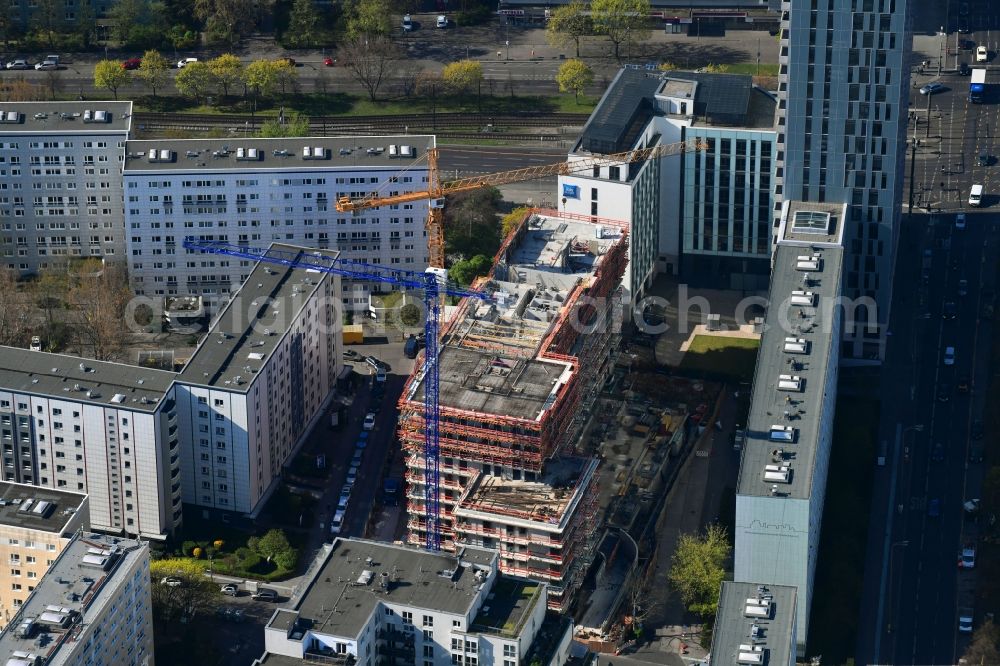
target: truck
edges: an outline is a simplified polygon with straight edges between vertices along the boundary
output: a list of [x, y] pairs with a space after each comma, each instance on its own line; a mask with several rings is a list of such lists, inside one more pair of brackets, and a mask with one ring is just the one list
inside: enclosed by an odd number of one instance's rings
[[985, 101], [986, 93], [986, 78], [987, 70], [982, 68], [972, 69], [970, 84], [969, 101], [973, 103], [981, 103]]

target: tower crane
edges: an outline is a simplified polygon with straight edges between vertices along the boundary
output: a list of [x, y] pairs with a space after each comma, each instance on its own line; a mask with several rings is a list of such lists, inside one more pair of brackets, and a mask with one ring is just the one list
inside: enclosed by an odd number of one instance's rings
[[284, 250], [272, 247], [265, 249], [188, 237], [182, 243], [186, 249], [287, 266], [293, 268], [316, 270], [353, 279], [384, 283], [422, 291], [425, 310], [425, 350], [422, 370], [424, 377], [424, 406], [427, 423], [424, 436], [426, 549], [435, 551], [441, 548], [439, 487], [440, 481], [439, 448], [439, 366], [438, 361], [441, 296], [445, 295], [461, 298], [474, 298], [485, 301], [492, 300], [485, 292], [449, 286], [443, 269], [428, 268], [425, 272], [410, 271], [332, 257], [318, 252]]
[[441, 182], [437, 165], [437, 149], [432, 149], [409, 165], [407, 169], [426, 159], [429, 173], [428, 189], [385, 196], [376, 191], [363, 198], [340, 197], [335, 207], [340, 212], [353, 212], [376, 207], [426, 200], [430, 202], [427, 228], [430, 267], [424, 272], [410, 271], [332, 257], [315, 252], [282, 250], [274, 248], [263, 249], [189, 237], [182, 242], [186, 249], [324, 272], [352, 279], [384, 283], [422, 291], [425, 310], [425, 350], [423, 362], [425, 423], [424, 444], [425, 472], [425, 548], [436, 551], [441, 549], [440, 517], [439, 408], [439, 341], [442, 295], [491, 301], [490, 295], [480, 291], [449, 286], [444, 268], [443, 197], [448, 194], [525, 181], [548, 176], [590, 172], [594, 167], [617, 166], [683, 153], [687, 150], [705, 150], [708, 144], [694, 139], [611, 154], [597, 154], [566, 161]]
[[[552, 164], [535, 166], [442, 182], [439, 173], [437, 148], [432, 148], [408, 166], [410, 168], [426, 160], [428, 171], [428, 189], [383, 196], [379, 190], [361, 198], [340, 197], [335, 205], [338, 212], [353, 212], [376, 207], [428, 200], [430, 204], [426, 226], [429, 254], [429, 266], [444, 268], [445, 259], [444, 254], [443, 215], [444, 196], [449, 194], [526, 181], [553, 175], [567, 175], [591, 171], [594, 167], [613, 166], [644, 161], [681, 153], [687, 150], [704, 150], [708, 145], [695, 138], [683, 141], [610, 154], [597, 154]], [[384, 188], [396, 181], [392, 180], [381, 186]]]

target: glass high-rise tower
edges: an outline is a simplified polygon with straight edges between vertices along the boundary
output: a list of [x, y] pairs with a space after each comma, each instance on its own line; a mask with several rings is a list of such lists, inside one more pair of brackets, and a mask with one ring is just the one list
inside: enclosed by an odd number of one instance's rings
[[849, 204], [845, 235], [844, 296], [854, 303], [853, 319], [844, 317], [844, 358], [881, 358], [889, 314], [893, 273], [901, 212], [909, 86], [909, 57], [912, 39], [907, 0], [786, 0], [781, 2], [782, 28], [780, 36], [777, 164], [774, 201], [776, 222], [784, 199]]

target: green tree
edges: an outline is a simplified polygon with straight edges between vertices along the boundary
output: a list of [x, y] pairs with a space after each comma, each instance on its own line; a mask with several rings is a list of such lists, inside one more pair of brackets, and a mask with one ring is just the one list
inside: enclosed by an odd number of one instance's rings
[[174, 82], [179, 94], [200, 100], [208, 96], [214, 85], [214, 79], [207, 63], [201, 61], [189, 63], [178, 72]]
[[471, 258], [479, 255], [494, 256], [499, 248], [501, 240], [501, 229], [497, 213], [498, 204], [502, 198], [500, 192], [495, 188], [491, 187], [482, 189], [448, 195], [444, 212], [444, 229], [446, 252], [454, 261]]
[[235, 47], [238, 42], [251, 31], [254, 25], [255, 7], [252, 0], [194, 0], [194, 13], [197, 18], [204, 22], [206, 33], [210, 41], [217, 43], [225, 43], [231, 48]]
[[79, 36], [80, 40], [80, 44], [84, 50], [89, 50], [93, 45], [96, 35], [97, 24], [95, 11], [92, 3], [88, 2], [81, 2], [76, 6], [75, 34]]
[[137, 71], [137, 76], [144, 86], [150, 89], [155, 98], [158, 89], [162, 89], [170, 79], [170, 62], [161, 54], [155, 50], [147, 50], [142, 57], [140, 65]]
[[179, 50], [188, 50], [192, 48], [197, 44], [198, 36], [196, 32], [187, 28], [183, 25], [179, 24], [174, 24], [166, 33], [166, 38], [174, 49]]
[[991, 619], [986, 619], [975, 631], [960, 663], [968, 664], [974, 666], [985, 664], [1000, 664], [1000, 630]]
[[294, 569], [297, 563], [298, 557], [298, 551], [293, 548], [288, 548], [288, 549], [277, 554], [274, 559], [275, 564], [281, 568], [290, 571]]
[[110, 10], [109, 15], [111, 22], [111, 35], [113, 39], [121, 44], [127, 44], [129, 37], [129, 31], [138, 23], [143, 10], [144, 0], [117, 0]]
[[318, 30], [320, 19], [313, 0], [294, 0], [290, 13], [288, 26], [283, 36], [284, 43], [292, 48], [300, 48], [314, 46], [318, 40]]
[[442, 72], [442, 78], [445, 84], [456, 93], [465, 93], [479, 85], [483, 78], [483, 69], [480, 62], [472, 60], [460, 60], [446, 65]]
[[64, 4], [61, 0], [36, 0], [35, 6], [31, 14], [31, 25], [51, 51], [54, 46], [57, 31], [63, 26]]
[[292, 115], [281, 124], [277, 118], [272, 118], [264, 122], [261, 127], [259, 134], [260, 137], [270, 138], [287, 137], [304, 137], [310, 135], [309, 119], [296, 113]]
[[550, 44], [557, 47], [567, 46], [572, 43], [575, 47], [575, 57], [580, 58], [580, 44], [583, 37], [593, 32], [593, 25], [589, 15], [587, 5], [579, 0], [575, 0], [569, 4], [558, 8], [553, 11], [550, 19], [546, 25], [546, 37]]
[[351, 38], [389, 37], [392, 27], [391, 17], [392, 9], [388, 0], [356, 0], [348, 6], [346, 13], [347, 35]]
[[530, 208], [526, 206], [521, 206], [515, 208], [510, 212], [503, 216], [501, 223], [501, 236], [505, 239], [519, 226], [524, 217], [529, 212]]
[[591, 14], [595, 32], [606, 36], [612, 44], [614, 57], [620, 61], [622, 47], [627, 49], [637, 42], [647, 38], [650, 33], [648, 16], [651, 10], [649, 0], [594, 0], [591, 4]]
[[593, 83], [594, 77], [593, 71], [582, 61], [578, 59], [571, 59], [562, 64], [558, 71], [556, 78], [559, 88], [561, 92], [574, 92], [575, 99], [578, 103], [580, 93]]
[[219, 596], [218, 589], [205, 575], [205, 563], [183, 558], [157, 560], [150, 562], [151, 590], [151, 599], [154, 616], [158, 619], [171, 621], [184, 617], [191, 617], [211, 611], [216, 604]]
[[269, 562], [281, 554], [291, 550], [291, 546], [284, 532], [279, 529], [271, 529], [258, 539], [252, 542], [248, 539], [248, 547]]
[[243, 71], [243, 67], [242, 63], [238, 57], [232, 54], [224, 54], [208, 61], [207, 64], [210, 72], [216, 84], [221, 87], [223, 96], [228, 96], [231, 88], [242, 80]]
[[449, 277], [455, 282], [460, 285], [465, 286], [471, 285], [476, 278], [487, 275], [492, 267], [492, 259], [488, 256], [480, 254], [466, 260], [460, 260], [454, 263], [448, 272]]
[[405, 303], [399, 310], [399, 319], [402, 324], [409, 327], [415, 326], [421, 321], [421, 309], [416, 305], [412, 303]]
[[703, 535], [682, 534], [679, 539], [668, 576], [669, 580], [678, 593], [686, 608], [704, 618], [714, 616], [717, 610], [720, 588], [725, 576], [725, 565], [730, 552], [730, 546], [725, 528], [717, 525], [709, 525]]
[[122, 67], [120, 62], [112, 60], [103, 60], [96, 63], [94, 71], [94, 83], [95, 87], [110, 90], [113, 94], [115, 99], [118, 100], [117, 93], [118, 89], [126, 84], [130, 78], [130, 72]]
[[658, 67], [659, 71], [670, 72], [668, 71], [673, 71], [678, 69], [677, 65], [672, 62], [666, 61], [659, 64]]

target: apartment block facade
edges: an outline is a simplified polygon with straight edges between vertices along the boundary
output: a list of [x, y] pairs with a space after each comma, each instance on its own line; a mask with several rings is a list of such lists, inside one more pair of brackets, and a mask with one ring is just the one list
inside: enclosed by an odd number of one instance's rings
[[3, 629], [41, 580], [58, 555], [78, 531], [90, 529], [87, 495], [0, 481], [0, 563], [10, 568], [0, 584], [0, 629]]
[[51, 565], [49, 570], [0, 633], [0, 656], [10, 666], [17, 664], [43, 664], [55, 666], [75, 666], [79, 664], [112, 664], [124, 666], [150, 666], [154, 665], [152, 608], [150, 591], [149, 546], [143, 542], [81, 531], [69, 542]]
[[125, 261], [124, 219], [122, 205], [122, 170], [125, 145], [131, 126], [131, 102], [98, 101], [92, 102], [0, 102], [0, 265], [24, 275], [62, 266], [70, 259], [97, 258], [107, 261]]
[[845, 231], [845, 297], [872, 299], [874, 311], [844, 331], [845, 358], [881, 359], [889, 313], [901, 213], [910, 87], [911, 11], [909, 0], [811, 0], [781, 3], [782, 21], [779, 61], [778, 168], [775, 179], [775, 233], [783, 200], [849, 204], [849, 216]]
[[[277, 242], [340, 252], [347, 259], [423, 272], [429, 263], [425, 227], [429, 203], [422, 201], [339, 214], [334, 206], [339, 197], [362, 198], [374, 192], [385, 194], [422, 190], [428, 186], [426, 162], [419, 161], [434, 145], [434, 136], [269, 139], [232, 139], [129, 141], [125, 157], [125, 209], [129, 271], [135, 293], [152, 297], [200, 295], [209, 306], [219, 306], [248, 278], [253, 262], [185, 251], [181, 242], [188, 236], [261, 248]], [[344, 282], [343, 304], [346, 310], [367, 311], [369, 292], [388, 290], [388, 285]]]

